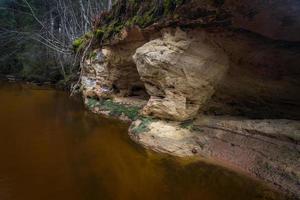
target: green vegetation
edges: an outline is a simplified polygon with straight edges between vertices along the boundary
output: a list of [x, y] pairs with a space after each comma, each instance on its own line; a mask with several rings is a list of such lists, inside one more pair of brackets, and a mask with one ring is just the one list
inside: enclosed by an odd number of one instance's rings
[[[33, 30], [38, 29], [38, 25], [31, 15], [28, 14], [29, 12], [23, 2], [19, 0], [14, 1], [6, 0], [2, 0], [0, 3], [1, 10], [0, 15], [0, 57], [0, 75], [12, 75], [27, 81], [42, 82], [54, 82], [58, 79], [62, 78], [59, 68], [53, 61], [54, 60], [49, 54], [44, 46], [35, 41], [30, 39], [27, 35]], [[37, 15], [44, 11], [42, 6], [37, 4], [37, 0], [28, 0], [35, 10]]]
[[96, 29], [96, 31], [94, 33], [95, 37], [98, 38], [102, 38], [104, 34], [104, 30], [100, 29]]
[[109, 113], [113, 116], [120, 116], [123, 114], [129, 118], [129, 119], [133, 120], [137, 119], [139, 112], [140, 108], [132, 106], [127, 106], [120, 104], [114, 102], [110, 100], [106, 100], [101, 102], [101, 108], [106, 109], [104, 110], [112, 111]]
[[94, 34], [98, 40], [102, 41], [106, 41], [113, 36], [119, 33], [122, 29], [126, 27], [130, 27], [136, 25], [142, 28], [144, 28], [160, 20], [164, 20], [165, 16], [170, 16], [174, 12], [176, 8], [184, 3], [184, 0], [162, 0], [161, 4], [154, 0], [149, 1], [135, 0], [118, 0], [113, 6], [112, 11], [101, 17], [95, 24], [94, 30], [95, 28]]
[[0, 0], [0, 9], [1, 7], [0, 17], [0, 76], [10, 75], [27, 81], [39, 83], [50, 82], [54, 84], [57, 83], [60, 85], [67, 83], [71, 86], [70, 82], [76, 83], [79, 75], [78, 71], [81, 59], [80, 58], [81, 54], [91, 39], [95, 35], [91, 32], [93, 18], [108, 9], [109, 0], [91, 0], [87, 1], [57, 0], [56, 1], [50, 0]]
[[133, 133], [137, 134], [145, 132], [146, 132], [150, 129], [148, 127], [150, 123], [154, 121], [154, 119], [150, 117], [144, 117], [139, 115], [140, 107], [132, 106], [125, 105], [114, 102], [111, 100], [103, 100], [105, 99], [98, 100], [92, 98], [88, 99], [87, 106], [90, 110], [94, 110], [95, 108], [99, 108], [99, 110], [105, 111], [109, 111], [110, 116], [119, 117], [123, 115], [128, 117], [131, 121], [139, 120], [142, 122], [137, 126], [132, 129]]
[[95, 99], [89, 98], [86, 104], [89, 109], [93, 109], [95, 107], [101, 105], [98, 103], [100, 102]]
[[126, 105], [121, 104], [114, 102], [111, 100], [106, 100], [102, 99], [100, 100], [92, 99], [88, 99], [87, 106], [91, 109], [95, 109], [93, 108], [98, 107], [100, 110], [109, 111], [111, 116], [118, 117], [122, 115], [126, 116], [131, 120], [136, 120], [138, 117], [140, 109], [139, 107]]
[[83, 44], [84, 40], [83, 38], [78, 38], [74, 40], [73, 44], [73, 48], [77, 51], [78, 48], [79, 50], [79, 47]]
[[149, 131], [149, 128], [148, 127], [151, 122], [153, 122], [153, 119], [149, 117], [141, 117], [138, 119], [142, 122], [136, 127], [132, 128], [132, 132], [135, 134], [138, 134]]
[[[137, 26], [143, 29], [155, 23], [157, 24], [157, 28], [165, 26], [163, 25], [171, 26], [175, 26], [177, 22], [181, 26], [203, 26], [220, 24], [224, 26], [230, 24], [229, 16], [226, 11], [220, 9], [224, 2], [224, 0], [203, 0], [199, 1], [185, 0], [146, 0], [148, 1], [140, 0], [117, 0], [113, 6], [111, 11], [103, 14], [95, 20], [94, 27], [94, 33], [98, 42], [94, 43], [97, 44], [105, 43], [107, 44], [112, 37], [119, 34], [121, 30], [128, 27]], [[204, 20], [200, 22], [188, 24], [189, 20], [194, 20], [202, 17]], [[203, 6], [211, 5], [212, 9], [203, 9]], [[184, 19], [183, 23], [181, 23], [180, 19]], [[229, 21], [223, 20], [228, 18]]]
[[87, 45], [90, 40], [93, 36], [93, 33], [91, 32], [89, 32], [87, 33], [81, 37], [74, 40], [72, 45], [75, 52], [78, 52], [83, 50]]

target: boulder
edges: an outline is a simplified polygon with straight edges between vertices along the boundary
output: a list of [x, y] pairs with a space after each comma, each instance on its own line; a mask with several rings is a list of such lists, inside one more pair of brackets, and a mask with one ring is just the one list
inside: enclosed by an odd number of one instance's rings
[[153, 40], [138, 48], [133, 57], [139, 73], [148, 93], [151, 97], [143, 112], [146, 115], [152, 115], [160, 118], [181, 121], [195, 117], [199, 110], [210, 98], [213, 94], [216, 86], [226, 73], [228, 66], [228, 61], [227, 57], [222, 50], [215, 47], [208, 41], [206, 41], [201, 32], [197, 32], [197, 34], [189, 35], [179, 29], [173, 30], [170, 29], [163, 32], [163, 37], [158, 39]]

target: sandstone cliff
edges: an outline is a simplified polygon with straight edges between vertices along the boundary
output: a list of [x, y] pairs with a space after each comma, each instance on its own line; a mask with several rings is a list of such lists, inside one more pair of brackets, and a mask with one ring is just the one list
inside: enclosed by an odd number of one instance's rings
[[196, 155], [231, 165], [262, 179], [299, 198], [300, 164], [300, 65], [300, 3], [296, 0], [262, 0], [258, 1], [234, 0], [221, 1], [217, 0], [157, 1], [129, 1], [121, 0], [116, 4], [111, 12], [104, 14], [96, 19], [91, 51], [84, 61], [81, 81], [83, 94], [87, 105], [95, 112], [114, 115], [134, 122], [129, 130], [132, 138], [145, 146], [155, 150], [176, 155]]

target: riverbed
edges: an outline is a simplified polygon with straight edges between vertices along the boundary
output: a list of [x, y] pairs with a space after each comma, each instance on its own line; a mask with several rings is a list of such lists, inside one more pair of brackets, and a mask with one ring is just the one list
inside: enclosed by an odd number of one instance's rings
[[87, 111], [80, 100], [75, 98], [70, 98], [67, 92], [59, 91], [49, 87], [39, 87], [32, 85], [1, 82], [0, 90], [0, 200], [104, 200], [108, 199], [133, 200], [181, 199], [186, 200], [192, 199], [211, 200], [235, 200], [284, 199], [283, 197], [260, 182], [241, 174], [207, 162], [188, 159], [177, 158], [148, 151], [131, 141], [128, 135], [128, 124], [98, 116]]

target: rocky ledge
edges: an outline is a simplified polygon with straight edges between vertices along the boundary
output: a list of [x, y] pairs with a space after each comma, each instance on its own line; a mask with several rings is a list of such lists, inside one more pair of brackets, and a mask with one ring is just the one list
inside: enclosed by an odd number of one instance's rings
[[[144, 8], [156, 1], [140, 1], [141, 7], [123, 0], [115, 6], [110, 14], [104, 16], [102, 29], [94, 32], [101, 35], [101, 40], [94, 41], [91, 50], [84, 60], [82, 68], [81, 88], [86, 105], [94, 112], [132, 122], [129, 132], [132, 139], [149, 149], [178, 156], [196, 156], [212, 160], [216, 163], [240, 170], [265, 181], [277, 188], [299, 199], [300, 171], [300, 67], [300, 39], [294, 30], [299, 30], [299, 1], [292, 0], [287, 3], [280, 0], [269, 1], [265, 0], [252, 2], [231, 0], [225, 1], [176, 1], [176, 5], [170, 4], [170, 10], [163, 11], [161, 7], [152, 7], [150, 15]], [[147, 25], [136, 23], [135, 11], [144, 17], [156, 14], [164, 20], [155, 21], [156, 17], [148, 19]], [[117, 34], [113, 34], [113, 28], [119, 23]], [[267, 23], [269, 27], [261, 25]]]
[[223, 165], [232, 168], [241, 169], [249, 174], [265, 181], [286, 192], [299, 196], [300, 165], [299, 161], [300, 155], [300, 122], [289, 120], [252, 120], [240, 118], [202, 116], [193, 121], [183, 123], [157, 120], [138, 120], [133, 123], [130, 128], [130, 136], [135, 141], [150, 149], [178, 156], [197, 156], [215, 161], [215, 163]]
[[296, 120], [277, 119], [257, 120], [238, 117], [223, 116], [219, 117], [215, 116], [199, 115], [196, 118], [182, 122], [160, 119], [142, 115], [142, 109], [147, 102], [143, 100], [134, 98], [116, 98], [110, 99], [100, 99], [86, 98], [85, 102], [88, 108], [95, 113], [114, 118], [131, 123], [129, 130], [129, 134], [132, 139], [146, 148], [155, 151], [181, 157], [191, 156], [209, 160], [215, 164], [220, 165], [236, 170], [244, 172], [253, 177], [263, 180], [277, 189], [284, 192], [297, 200], [299, 196], [300, 168], [300, 123]]

